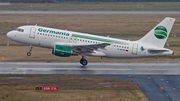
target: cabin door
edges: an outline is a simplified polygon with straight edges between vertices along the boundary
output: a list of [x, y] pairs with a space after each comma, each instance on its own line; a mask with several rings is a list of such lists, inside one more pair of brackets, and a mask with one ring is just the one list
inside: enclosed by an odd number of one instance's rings
[[29, 38], [31, 38], [35, 39], [36, 28], [32, 27], [31, 27], [30, 31]]
[[137, 55], [138, 49], [138, 44], [134, 43], [132, 46], [132, 53], [131, 54]]

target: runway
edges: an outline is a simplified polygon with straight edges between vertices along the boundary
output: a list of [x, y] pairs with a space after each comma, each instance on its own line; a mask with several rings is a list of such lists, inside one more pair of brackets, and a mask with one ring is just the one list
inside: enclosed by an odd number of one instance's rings
[[6, 11], [2, 10], [1, 9], [0, 14], [73, 14], [71, 15], [76, 14], [106, 14], [110, 15], [115, 14], [159, 14], [157, 15], [162, 14], [160, 15], [165, 14], [167, 15], [168, 14], [180, 14], [180, 11], [83, 11], [79, 10], [81, 11], [75, 11], [77, 10], [73, 11], [70, 10], [66, 11], [61, 10], [63, 11]]
[[86, 66], [85, 67], [80, 65], [80, 63], [43, 63], [25, 62], [1, 62], [0, 65], [0, 74], [43, 74], [67, 74], [65, 75], [72, 74], [147, 74], [145, 75], [150, 74], [156, 75], [154, 74], [161, 75], [176, 75], [180, 74], [180, 63], [90, 63]]
[[[180, 93], [180, 63], [90, 63], [85, 67], [82, 66], [78, 63], [45, 63], [23, 62], [0, 62], [0, 74], [47, 74], [68, 75], [73, 75], [90, 76], [94, 76], [112, 78], [117, 78], [131, 80], [135, 82], [136, 82], [139, 87], [149, 100], [150, 101], [179, 101], [180, 97], [179, 95]], [[161, 92], [159, 87], [163, 87], [163, 91]]]

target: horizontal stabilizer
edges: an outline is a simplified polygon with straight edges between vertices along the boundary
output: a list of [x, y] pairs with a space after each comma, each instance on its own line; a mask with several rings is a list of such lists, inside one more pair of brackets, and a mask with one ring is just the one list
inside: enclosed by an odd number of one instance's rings
[[161, 53], [169, 51], [170, 50], [155, 50], [149, 49], [148, 52], [152, 54]]

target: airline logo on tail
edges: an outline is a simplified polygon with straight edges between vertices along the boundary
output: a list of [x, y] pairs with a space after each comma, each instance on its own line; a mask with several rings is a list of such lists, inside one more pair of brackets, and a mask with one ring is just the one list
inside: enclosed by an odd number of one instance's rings
[[155, 37], [159, 39], [163, 39], [167, 38], [167, 29], [163, 26], [159, 26], [155, 28], [154, 33]]

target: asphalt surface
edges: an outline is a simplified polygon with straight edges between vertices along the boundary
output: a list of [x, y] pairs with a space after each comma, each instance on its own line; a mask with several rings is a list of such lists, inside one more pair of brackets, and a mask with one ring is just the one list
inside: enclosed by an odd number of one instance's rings
[[[118, 78], [123, 79], [132, 80], [137, 83], [139, 87], [149, 100], [150, 101], [180, 101], [180, 63], [90, 63], [85, 67], [82, 66], [78, 63], [44, 63], [22, 62], [0, 62], [0, 74], [53, 74], [74, 75], [91, 76], [95, 76], [113, 78]], [[160, 88], [163, 87], [163, 89], [161, 93]]]
[[180, 14], [180, 11], [0, 11], [0, 14]]
[[78, 63], [43, 63], [25, 62], [0, 62], [0, 74], [9, 74], [7, 73], [16, 74], [139, 74], [143, 75], [141, 74], [165, 75], [176, 75], [180, 74], [180, 67], [179, 69], [180, 63], [89, 63], [86, 67], [80, 65], [82, 64]]
[[[130, 75], [96, 75], [96, 76], [104, 77], [113, 78], [118, 78], [122, 79], [131, 80], [137, 83], [137, 84], [142, 91], [149, 100], [150, 101], [180, 101], [180, 75], [134, 75], [128, 74]], [[163, 88], [162, 92], [160, 91], [160, 87], [164, 87]], [[95, 75], [90, 75], [91, 76], [95, 76]]]

